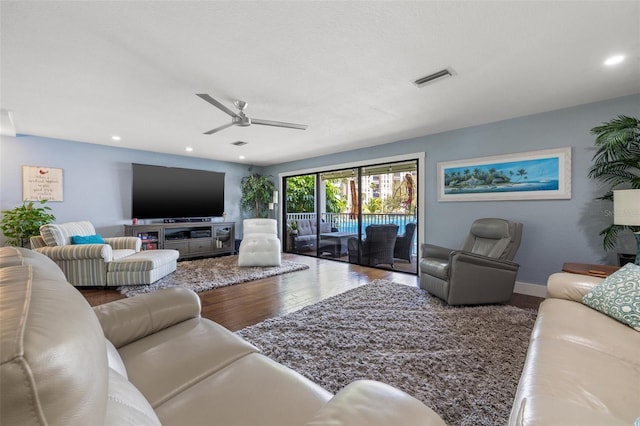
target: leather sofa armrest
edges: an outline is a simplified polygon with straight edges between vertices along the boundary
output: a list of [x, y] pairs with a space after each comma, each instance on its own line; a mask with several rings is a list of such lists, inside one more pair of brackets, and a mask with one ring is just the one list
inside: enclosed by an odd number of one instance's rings
[[492, 258], [486, 256], [458, 250], [450, 252], [450, 271], [460, 266], [454, 266], [455, 263], [462, 262], [480, 267], [485, 267], [496, 268], [511, 271], [517, 271], [519, 268], [519, 264], [511, 261]]
[[358, 426], [362, 425], [375, 426], [402, 425], [433, 425], [444, 426], [445, 422], [432, 410], [415, 398], [395, 388], [380, 382], [365, 380], [359, 380], [348, 385], [339, 392], [324, 406], [317, 413], [307, 426], [333, 425], [350, 426], [348, 425]]
[[140, 252], [142, 243], [140, 238], [136, 237], [109, 237], [104, 239], [105, 243], [109, 244], [112, 248], [117, 250], [122, 249], [126, 249], [133, 250], [136, 252]]
[[93, 308], [103, 329], [106, 338], [119, 348], [127, 344], [186, 320], [199, 317], [201, 308], [200, 299], [196, 293], [186, 288], [174, 287], [111, 302]]
[[426, 243], [422, 245], [422, 258], [431, 257], [443, 259], [448, 259], [450, 255], [454, 250], [447, 248], [431, 244]]
[[107, 244], [80, 244], [76, 245], [52, 246], [37, 248], [33, 250], [43, 254], [55, 261], [66, 260], [101, 259], [106, 262], [111, 261], [113, 256], [112, 247]]
[[582, 302], [582, 297], [592, 289], [604, 280], [601, 278], [585, 275], [563, 272], [558, 272], [549, 276], [547, 283], [547, 298], [554, 298], [565, 299], [578, 302]]

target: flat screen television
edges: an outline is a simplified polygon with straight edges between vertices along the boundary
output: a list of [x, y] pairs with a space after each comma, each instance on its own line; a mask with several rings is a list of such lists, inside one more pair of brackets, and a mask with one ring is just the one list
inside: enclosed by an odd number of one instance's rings
[[220, 172], [140, 164], [132, 163], [132, 218], [143, 219], [185, 219], [215, 217], [222, 217], [224, 210], [224, 194], [225, 174]]

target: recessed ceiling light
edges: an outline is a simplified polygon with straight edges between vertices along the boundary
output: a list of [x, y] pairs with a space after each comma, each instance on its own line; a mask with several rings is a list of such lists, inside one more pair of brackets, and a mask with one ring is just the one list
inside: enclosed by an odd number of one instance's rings
[[117, 135], [113, 135], [112, 138], [112, 140], [116, 141], [120, 141], [121, 139], [121, 137]]
[[605, 60], [604, 64], [608, 66], [611, 66], [619, 64], [624, 61], [625, 57], [624, 55], [614, 55], [616, 56], [612, 56]]
[[239, 159], [244, 160], [246, 157], [244, 155], [240, 155], [239, 158]]
[[190, 152], [194, 151], [193, 150], [193, 148], [191, 147], [187, 147], [186, 146], [185, 151]]

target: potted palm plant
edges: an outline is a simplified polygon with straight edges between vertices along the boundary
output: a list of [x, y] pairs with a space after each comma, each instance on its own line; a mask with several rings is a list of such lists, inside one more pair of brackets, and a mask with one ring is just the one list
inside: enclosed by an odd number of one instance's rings
[[7, 245], [25, 247], [30, 247], [30, 237], [39, 235], [39, 230], [40, 226], [53, 222], [56, 217], [50, 212], [51, 208], [44, 205], [47, 200], [41, 200], [37, 206], [34, 201], [25, 202], [21, 205], [11, 210], [2, 211], [3, 217], [0, 223], [0, 228], [3, 234], [7, 239], [5, 243]]
[[[613, 191], [620, 189], [640, 189], [640, 119], [622, 115], [591, 129], [591, 133], [597, 135], [595, 143], [597, 150], [593, 158], [593, 164], [589, 170], [588, 176], [602, 182], [606, 185], [606, 192], [596, 199], [613, 201]], [[603, 246], [606, 251], [615, 248], [619, 233], [626, 229], [636, 232], [640, 231], [640, 227], [612, 224], [599, 233], [603, 238]]]
[[273, 199], [273, 194], [275, 187], [270, 176], [263, 176], [254, 172], [253, 174], [243, 177], [241, 181], [241, 206], [243, 210], [253, 217], [258, 218], [265, 218], [269, 216], [269, 204]]

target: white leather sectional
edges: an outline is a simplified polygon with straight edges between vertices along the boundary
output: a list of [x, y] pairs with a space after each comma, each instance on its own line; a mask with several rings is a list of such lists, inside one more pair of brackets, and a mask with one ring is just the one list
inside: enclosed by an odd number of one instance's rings
[[516, 394], [509, 424], [521, 426], [528, 425], [592, 425], [605, 426], [624, 425], [629, 426], [640, 424], [640, 332], [614, 319], [581, 303], [582, 297], [601, 282], [601, 278], [562, 272], [551, 275], [548, 280], [547, 299], [541, 304], [532, 335], [525, 364]]
[[116, 301], [92, 309], [81, 294], [69, 283], [57, 265], [44, 255], [29, 250], [5, 247], [0, 249], [0, 385], [0, 424], [5, 425], [280, 425], [444, 425], [439, 416], [415, 398], [385, 384], [369, 381], [354, 382], [334, 396], [294, 371], [265, 357], [253, 346], [214, 322], [201, 318], [199, 297], [189, 290], [174, 288]]

